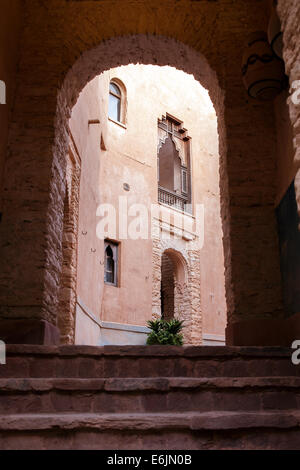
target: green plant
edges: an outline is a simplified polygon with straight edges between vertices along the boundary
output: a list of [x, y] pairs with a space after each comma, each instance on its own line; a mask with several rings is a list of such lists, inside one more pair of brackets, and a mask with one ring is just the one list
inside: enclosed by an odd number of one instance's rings
[[151, 331], [148, 335], [147, 342], [148, 345], [172, 345], [181, 346], [183, 343], [183, 336], [181, 333], [183, 326], [183, 321], [176, 319], [172, 319], [169, 321], [164, 320], [156, 320], [148, 321], [148, 326]]

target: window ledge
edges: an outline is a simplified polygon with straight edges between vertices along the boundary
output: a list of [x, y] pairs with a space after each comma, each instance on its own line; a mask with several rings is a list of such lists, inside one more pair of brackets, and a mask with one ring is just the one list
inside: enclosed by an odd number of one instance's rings
[[119, 287], [119, 285], [114, 283], [109, 283], [111, 282], [104, 281], [104, 285], [107, 286], [115, 287]]
[[125, 129], [127, 129], [127, 126], [124, 124], [118, 121], [113, 120], [112, 118], [108, 117], [108, 120], [117, 125]]

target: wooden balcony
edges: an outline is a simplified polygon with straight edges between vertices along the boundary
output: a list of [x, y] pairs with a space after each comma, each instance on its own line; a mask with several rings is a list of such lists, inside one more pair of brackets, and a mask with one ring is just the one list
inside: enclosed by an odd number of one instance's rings
[[158, 189], [158, 202], [169, 206], [175, 208], [184, 212], [191, 213], [192, 211], [191, 205], [188, 201], [188, 197], [182, 196], [184, 195], [179, 195], [176, 193], [172, 191], [166, 189], [159, 186]]

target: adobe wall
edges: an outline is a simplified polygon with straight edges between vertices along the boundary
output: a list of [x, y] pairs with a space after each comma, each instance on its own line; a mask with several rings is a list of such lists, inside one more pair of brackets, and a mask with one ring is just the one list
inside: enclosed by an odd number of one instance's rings
[[174, 298], [175, 290], [174, 292], [175, 284], [174, 286], [175, 279], [175, 275], [174, 266], [172, 261], [167, 254], [164, 253], [162, 256], [161, 267], [161, 288], [163, 299], [164, 307], [163, 316], [165, 320], [169, 320], [173, 318], [174, 314]]

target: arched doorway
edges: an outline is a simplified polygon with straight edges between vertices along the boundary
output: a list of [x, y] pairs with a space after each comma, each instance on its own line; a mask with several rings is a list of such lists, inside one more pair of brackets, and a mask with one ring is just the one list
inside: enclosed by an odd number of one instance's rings
[[167, 248], [162, 252], [161, 261], [161, 315], [163, 319], [168, 321], [175, 317], [183, 322], [183, 331], [185, 343], [202, 344], [202, 331], [203, 327], [201, 307], [200, 289], [196, 290], [192, 287], [200, 283], [200, 279], [197, 275], [199, 260], [187, 254], [188, 260], [183, 255], [183, 254], [173, 248]]
[[[190, 303], [188, 301], [187, 289], [189, 289], [189, 278], [191, 275], [190, 271], [197, 266], [189, 266], [183, 255], [174, 249], [168, 248], [163, 251], [161, 259], [161, 271], [162, 309], [161, 316], [167, 320], [176, 317], [185, 321], [192, 313], [189, 308]], [[200, 313], [200, 304], [199, 306], [199, 315]]]

